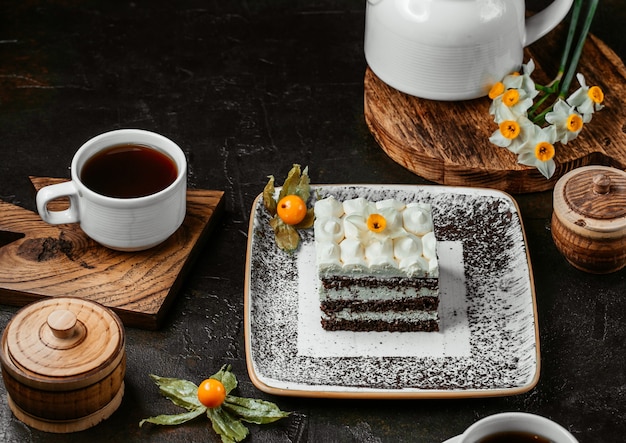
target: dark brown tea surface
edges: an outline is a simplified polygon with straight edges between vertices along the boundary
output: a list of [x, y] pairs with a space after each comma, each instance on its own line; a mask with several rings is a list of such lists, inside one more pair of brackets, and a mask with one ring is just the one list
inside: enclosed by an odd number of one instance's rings
[[508, 431], [506, 432], [499, 432], [486, 437], [481, 438], [477, 443], [553, 443], [551, 440], [531, 432], [515, 431]]
[[133, 198], [151, 195], [164, 189], [174, 182], [178, 174], [177, 167], [174, 161], [167, 155], [150, 147], [137, 144], [121, 144], [104, 149], [86, 161], [80, 173], [80, 179], [88, 188], [102, 195], [117, 198]]

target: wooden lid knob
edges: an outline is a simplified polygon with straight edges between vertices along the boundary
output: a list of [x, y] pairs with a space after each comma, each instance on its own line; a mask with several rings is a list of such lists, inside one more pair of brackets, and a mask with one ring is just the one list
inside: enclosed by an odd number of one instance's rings
[[606, 194], [610, 192], [611, 184], [611, 179], [607, 174], [602, 173], [596, 174], [593, 178], [593, 189], [594, 193], [599, 194]]
[[63, 309], [52, 311], [47, 318], [47, 324], [52, 331], [54, 336], [60, 339], [70, 338], [74, 335], [77, 321], [76, 315], [71, 311]]

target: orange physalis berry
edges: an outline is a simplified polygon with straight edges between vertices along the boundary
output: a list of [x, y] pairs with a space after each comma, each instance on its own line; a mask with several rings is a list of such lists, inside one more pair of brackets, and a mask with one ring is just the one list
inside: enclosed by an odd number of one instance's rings
[[305, 217], [307, 213], [307, 209], [306, 204], [302, 198], [294, 194], [291, 194], [284, 197], [278, 202], [277, 209], [278, 217], [286, 224], [291, 225], [295, 225], [301, 222]]
[[371, 214], [367, 220], [367, 226], [369, 230], [376, 233], [383, 232], [386, 227], [386, 219], [382, 215], [378, 214]]
[[224, 385], [220, 380], [210, 378], [203, 381], [198, 388], [197, 396], [199, 401], [207, 408], [216, 408], [222, 405], [226, 396], [226, 391]]

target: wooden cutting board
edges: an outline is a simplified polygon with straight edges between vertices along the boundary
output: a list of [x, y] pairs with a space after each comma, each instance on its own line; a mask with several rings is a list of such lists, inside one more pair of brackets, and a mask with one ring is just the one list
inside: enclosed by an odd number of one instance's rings
[[[557, 165], [555, 175], [548, 181], [536, 169], [518, 165], [515, 154], [491, 144], [487, 139], [498, 128], [488, 111], [491, 102], [488, 98], [455, 102], [441, 102], [417, 98], [400, 92], [386, 85], [368, 68], [365, 75], [364, 100], [365, 119], [372, 134], [382, 149], [396, 162], [420, 176], [440, 184], [467, 186], [491, 187], [512, 193], [525, 193], [552, 189], [559, 178], [572, 169], [592, 163], [626, 169], [626, 108], [623, 104], [626, 99], [626, 70], [620, 58], [598, 38], [590, 36], [585, 45], [578, 69], [584, 76], [588, 85], [599, 85], [605, 93], [605, 108], [594, 115], [593, 120], [585, 126], [578, 138], [565, 145], [558, 143], [555, 161]], [[526, 50], [524, 64], [531, 58], [537, 63], [533, 78], [538, 84], [545, 84], [557, 73], [565, 33], [560, 28]], [[575, 78], [572, 83], [571, 92], [579, 87]]]
[[[214, 228], [223, 210], [223, 191], [189, 189], [187, 193], [187, 214], [182, 226], [165, 242], [154, 248], [139, 252], [120, 252], [103, 247], [85, 235], [77, 224], [50, 225], [42, 221], [37, 213], [0, 200], [0, 303], [16, 306], [22, 306], [43, 298], [58, 296], [73, 296], [95, 301], [115, 311], [126, 326], [155, 330], [159, 328], [197, 254], [209, 234]], [[65, 180], [61, 179], [30, 177], [35, 189]], [[48, 205], [51, 210], [59, 210], [67, 206], [67, 202], [55, 201]]]

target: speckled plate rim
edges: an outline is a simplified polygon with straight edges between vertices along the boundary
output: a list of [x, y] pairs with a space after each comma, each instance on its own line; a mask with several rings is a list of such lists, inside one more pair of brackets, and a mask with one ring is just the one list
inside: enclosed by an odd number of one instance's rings
[[428, 195], [462, 195], [469, 198], [488, 197], [501, 200], [510, 206], [511, 212], [517, 215], [517, 233], [520, 237], [524, 253], [524, 264], [527, 265], [528, 290], [526, 295], [531, 306], [532, 318], [533, 350], [528, 357], [532, 360], [532, 375], [523, 383], [514, 386], [487, 388], [465, 389], [437, 389], [414, 387], [383, 388], [342, 386], [331, 383], [324, 384], [290, 383], [278, 378], [268, 377], [260, 373], [252, 343], [255, 333], [253, 325], [252, 305], [256, 296], [251, 288], [252, 272], [253, 247], [259, 223], [258, 219], [265, 210], [262, 204], [262, 194], [258, 195], [252, 206], [249, 224], [244, 289], [244, 331], [246, 362], [249, 377], [255, 387], [262, 391], [273, 395], [320, 398], [405, 399], [433, 399], [493, 397], [517, 395], [530, 391], [538, 384], [540, 373], [540, 352], [537, 308], [533, 274], [522, 220], [517, 202], [506, 192], [485, 188], [432, 185], [356, 184], [344, 185], [312, 185], [312, 193], [323, 193], [344, 189], [363, 191], [367, 194], [374, 193], [378, 190], [394, 193], [424, 193]]

